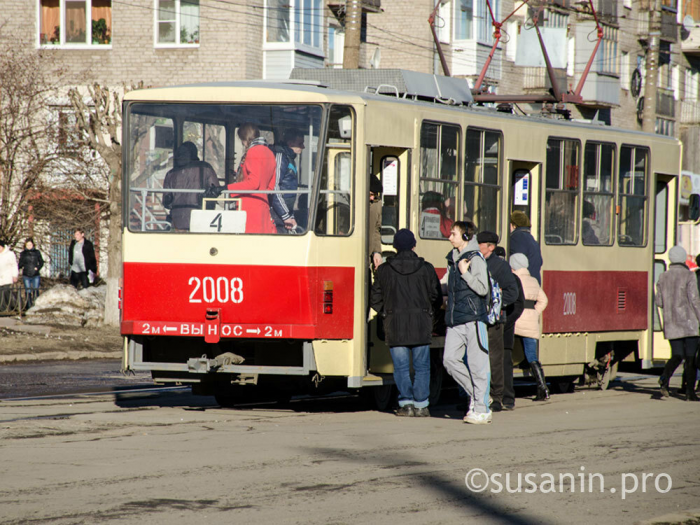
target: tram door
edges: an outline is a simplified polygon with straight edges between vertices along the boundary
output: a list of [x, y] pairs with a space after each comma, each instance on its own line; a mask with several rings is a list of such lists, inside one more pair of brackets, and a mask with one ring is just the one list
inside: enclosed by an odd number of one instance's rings
[[670, 343], [664, 338], [663, 329], [663, 312], [655, 306], [656, 283], [659, 277], [668, 267], [668, 252], [675, 243], [676, 234], [675, 227], [677, 223], [677, 204], [674, 196], [678, 193], [676, 188], [677, 178], [655, 174], [655, 209], [652, 228], [654, 253], [653, 274], [653, 283], [650, 295], [653, 326], [652, 337], [652, 361], [668, 360], [671, 355]]
[[[371, 146], [369, 150], [369, 164], [368, 171], [376, 175], [382, 183], [381, 243], [383, 260], [394, 254], [393, 239], [396, 232], [401, 228], [407, 227], [407, 202], [410, 161], [408, 149], [381, 146]], [[368, 368], [370, 373], [393, 373], [393, 366], [389, 349], [384, 340], [383, 324], [374, 311], [369, 308], [369, 294], [366, 299], [366, 306], [369, 311], [368, 348]], [[367, 266], [367, 276], [368, 290], [373, 279], [373, 273]], [[368, 223], [367, 228], [368, 237], [374, 233], [370, 230], [373, 226]]]
[[539, 242], [539, 215], [537, 211], [539, 207], [540, 195], [538, 190], [539, 186], [541, 164], [532, 162], [514, 161], [510, 161], [510, 196], [509, 207], [504, 222], [505, 229], [504, 234], [506, 239], [509, 235], [509, 218], [511, 213], [516, 210], [522, 211], [527, 214], [532, 224], [531, 233]]

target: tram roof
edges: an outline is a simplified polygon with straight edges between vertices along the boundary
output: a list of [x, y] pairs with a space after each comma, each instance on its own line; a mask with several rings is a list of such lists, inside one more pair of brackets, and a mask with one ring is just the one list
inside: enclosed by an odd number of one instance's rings
[[[330, 87], [322, 81], [297, 78], [287, 80], [251, 80], [187, 84], [140, 89], [128, 92], [123, 99], [127, 101], [138, 101], [159, 102], [163, 101], [190, 102], [228, 103], [232, 101], [256, 103], [273, 100], [277, 103], [304, 103], [337, 102], [366, 105], [370, 101], [403, 105], [427, 107], [485, 115], [494, 118], [531, 122], [570, 129], [577, 128], [612, 131], [637, 136], [652, 137], [656, 140], [675, 142], [680, 142], [673, 137], [582, 121], [558, 119], [537, 115], [519, 115], [498, 111], [492, 107], [476, 107], [472, 105], [447, 104], [435, 101], [430, 101], [420, 95], [415, 98], [403, 98], [387, 92], [373, 93], [362, 91], [353, 91], [363, 82], [346, 84], [347, 89], [337, 89], [337, 81]], [[279, 93], [283, 91], [289, 93], [289, 100], [284, 96], [280, 98], [271, 96], [270, 91]], [[447, 78], [434, 75], [418, 74], [428, 77]]]

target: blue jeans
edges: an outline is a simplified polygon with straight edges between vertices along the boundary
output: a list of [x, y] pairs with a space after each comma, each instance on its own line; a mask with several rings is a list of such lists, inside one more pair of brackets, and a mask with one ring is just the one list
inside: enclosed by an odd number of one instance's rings
[[40, 277], [41, 276], [37, 275], [33, 277], [22, 276], [24, 284], [27, 301], [27, 305], [30, 307], [32, 306], [35, 299], [38, 294], [38, 290], [40, 285]]
[[[408, 347], [399, 346], [390, 348], [394, 367], [394, 379], [399, 391], [399, 407], [411, 404], [418, 408], [424, 408], [429, 405], [430, 383], [430, 349], [429, 345]], [[413, 359], [413, 365], [415, 376], [412, 383], [410, 375], [410, 359], [412, 353]]]
[[523, 349], [526, 358], [529, 364], [538, 360], [538, 340], [534, 338], [530, 338], [522, 337]]

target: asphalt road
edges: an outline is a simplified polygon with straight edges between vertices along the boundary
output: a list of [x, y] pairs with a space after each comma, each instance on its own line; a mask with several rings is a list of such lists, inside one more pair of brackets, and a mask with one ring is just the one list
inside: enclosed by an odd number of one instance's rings
[[[287, 406], [261, 405], [231, 410], [219, 408], [210, 397], [191, 397], [186, 391], [130, 392], [21, 400], [0, 400], [0, 523], [100, 524], [259, 523], [349, 524], [366, 523], [571, 523], [631, 523], [675, 513], [666, 523], [680, 523], [679, 512], [700, 516], [700, 460], [697, 443], [700, 432], [700, 403], [655, 399], [655, 376], [627, 376], [607, 391], [581, 390], [539, 404], [520, 397], [515, 412], [496, 414], [492, 426], [465, 425], [451, 404], [432, 408], [433, 418], [401, 418], [364, 409], [357, 398], [297, 400]], [[473, 489], [466, 487], [467, 473]], [[475, 488], [489, 482], [479, 493]]]

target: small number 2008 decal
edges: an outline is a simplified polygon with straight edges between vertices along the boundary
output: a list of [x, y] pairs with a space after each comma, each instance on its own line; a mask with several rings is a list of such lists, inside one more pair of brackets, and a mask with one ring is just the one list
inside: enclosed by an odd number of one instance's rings
[[211, 303], [215, 302], [220, 303], [226, 303], [231, 302], [237, 304], [242, 302], [244, 297], [243, 290], [243, 283], [241, 279], [237, 277], [230, 279], [223, 277], [214, 278], [205, 276], [202, 280], [198, 277], [191, 277], [188, 283], [192, 288], [189, 298], [189, 303]]

